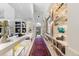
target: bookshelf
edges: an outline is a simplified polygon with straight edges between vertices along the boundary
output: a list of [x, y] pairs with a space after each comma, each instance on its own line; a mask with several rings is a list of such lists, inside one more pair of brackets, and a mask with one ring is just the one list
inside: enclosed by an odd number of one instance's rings
[[18, 35], [19, 37], [19, 34], [24, 35], [26, 32], [26, 22], [20, 19], [21, 20], [16, 20], [15, 23], [15, 35]]
[[[66, 50], [66, 47], [61, 44], [60, 44], [62, 42], [63, 44], [65, 44], [65, 42], [67, 42], [67, 23], [68, 23], [67, 13], [68, 13], [68, 8], [66, 3], [56, 3], [56, 4], [54, 4], [54, 6], [53, 5], [51, 9], [52, 11], [51, 11], [51, 17], [53, 22], [53, 37], [54, 37], [54, 39], [56, 39], [58, 42], [55, 41], [55, 40], [53, 40], [53, 44], [54, 44], [54, 46], [56, 49], [55, 50], [58, 53], [58, 55], [61, 55], [62, 54], [62, 55], [65, 55], [65, 50]], [[58, 53], [59, 50], [60, 54]], [[60, 43], [59, 42], [60, 42]]]

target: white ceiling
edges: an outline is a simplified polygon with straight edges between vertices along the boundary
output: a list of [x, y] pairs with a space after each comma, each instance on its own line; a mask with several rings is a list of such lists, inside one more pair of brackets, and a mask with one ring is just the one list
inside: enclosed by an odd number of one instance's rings
[[35, 3], [34, 6], [35, 9], [33, 9], [37, 12], [42, 12], [40, 13], [48, 12], [48, 11], [50, 4], [51, 3]]
[[20, 16], [21, 18], [26, 19], [32, 19], [35, 13], [46, 14], [48, 11], [50, 4], [51, 3], [10, 3], [10, 4], [14, 9], [15, 7], [15, 13], [16, 17]]
[[24, 19], [32, 18], [33, 14], [33, 10], [32, 6], [34, 6], [30, 3], [25, 4], [23, 3], [10, 3], [10, 4], [14, 9], [15, 7], [15, 16], [18, 17], [18, 16]]

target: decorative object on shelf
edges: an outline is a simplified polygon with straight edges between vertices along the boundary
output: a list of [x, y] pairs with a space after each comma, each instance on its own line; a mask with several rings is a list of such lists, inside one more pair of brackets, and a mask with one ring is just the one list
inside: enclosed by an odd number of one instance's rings
[[56, 21], [55, 19], [54, 23], [56, 27], [58, 24], [59, 24], [57, 19]]
[[59, 21], [58, 20], [59, 24], [65, 24], [66, 21], [67, 23], [67, 17], [66, 16], [62, 16], [58, 19]]
[[63, 41], [65, 37], [63, 35], [60, 37], [56, 37], [57, 40], [62, 40]]
[[63, 46], [59, 43], [57, 43], [57, 47], [61, 50], [64, 55], [65, 53], [65, 47]]
[[22, 28], [22, 33], [25, 33], [26, 32], [26, 28]]
[[65, 33], [65, 31], [64, 27], [60, 26], [58, 28], [58, 32], [61, 33]]
[[22, 27], [26, 27], [26, 26], [25, 22], [22, 22]]
[[21, 28], [15, 28], [15, 32], [18, 33], [22, 32], [21, 31]]
[[67, 22], [67, 17], [65, 16], [61, 16], [63, 17], [60, 17], [55, 20], [54, 21], [55, 25], [58, 25], [63, 24], [61, 25], [65, 24], [66, 20]]

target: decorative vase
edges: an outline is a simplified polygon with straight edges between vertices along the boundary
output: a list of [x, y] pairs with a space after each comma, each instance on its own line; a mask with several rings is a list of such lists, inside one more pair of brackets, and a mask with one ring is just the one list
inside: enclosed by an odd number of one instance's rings
[[60, 33], [64, 33], [65, 31], [66, 30], [62, 27], [58, 27], [58, 32]]

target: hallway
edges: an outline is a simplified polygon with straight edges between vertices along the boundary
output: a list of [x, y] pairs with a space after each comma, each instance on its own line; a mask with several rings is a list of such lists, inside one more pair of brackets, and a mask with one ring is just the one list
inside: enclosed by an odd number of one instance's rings
[[35, 39], [35, 40], [32, 47], [29, 55], [32, 56], [51, 56], [51, 55], [44, 41], [42, 36], [37, 36]]
[[78, 17], [79, 13], [79, 4], [62, 3], [3, 3], [1, 4], [0, 5], [0, 56], [64, 56], [79, 55], [79, 47], [76, 45], [79, 45], [79, 27], [75, 27], [78, 25], [79, 25], [79, 15]]

